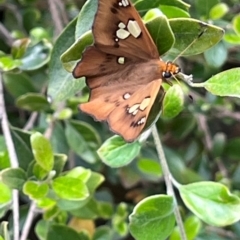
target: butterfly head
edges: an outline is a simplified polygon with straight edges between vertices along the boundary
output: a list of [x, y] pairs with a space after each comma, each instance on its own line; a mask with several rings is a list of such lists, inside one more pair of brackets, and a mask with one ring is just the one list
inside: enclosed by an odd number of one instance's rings
[[165, 78], [170, 78], [174, 75], [178, 74], [180, 71], [181, 73], [181, 71], [180, 67], [172, 62], [168, 61], [165, 66], [165, 68], [162, 73], [162, 76]]

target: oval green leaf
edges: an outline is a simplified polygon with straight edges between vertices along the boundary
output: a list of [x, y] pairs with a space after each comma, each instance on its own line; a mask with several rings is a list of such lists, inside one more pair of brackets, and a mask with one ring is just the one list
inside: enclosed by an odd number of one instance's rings
[[115, 168], [123, 166], [128, 164], [139, 154], [141, 146], [139, 142], [138, 141], [131, 143], [127, 143], [119, 136], [115, 135], [104, 142], [101, 147], [97, 150], [97, 152], [102, 161], [109, 166]]
[[208, 224], [215, 226], [226, 226], [232, 224], [240, 219], [239, 210], [240, 212], [240, 199], [236, 196], [230, 193], [226, 186], [219, 183], [211, 182], [200, 182], [186, 185], [182, 185], [178, 188], [182, 199], [187, 207], [198, 217]]
[[129, 217], [130, 224], [129, 225], [129, 229], [134, 238], [138, 240], [156, 240], [156, 239], [160, 240], [164, 240], [170, 235], [173, 230], [175, 222], [175, 219], [173, 211], [174, 209], [174, 202], [172, 197], [164, 195], [157, 195], [146, 198], [137, 204], [134, 209], [132, 214]]

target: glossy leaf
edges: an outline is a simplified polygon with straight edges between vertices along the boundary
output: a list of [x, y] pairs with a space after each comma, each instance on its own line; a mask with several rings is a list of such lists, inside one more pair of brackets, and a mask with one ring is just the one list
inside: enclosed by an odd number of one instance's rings
[[169, 22], [173, 32], [176, 40], [174, 45], [170, 52], [172, 54], [177, 55], [181, 53], [182, 56], [195, 55], [203, 52], [210, 48], [220, 41], [224, 33], [223, 29], [210, 24], [207, 24], [201, 21], [193, 19], [185, 18], [179, 18], [175, 19], [170, 19]]
[[76, 231], [69, 227], [63, 225], [57, 224], [54, 224], [50, 225], [47, 235], [46, 240], [60, 239], [77, 240], [83, 240], [83, 239]]
[[0, 198], [0, 205], [7, 204], [5, 203], [10, 203], [12, 198], [12, 192], [10, 188], [2, 182], [0, 182], [0, 189], [1, 193]]
[[117, 136], [113, 136], [104, 142], [97, 152], [102, 161], [106, 164], [111, 167], [120, 167], [129, 164], [139, 153], [141, 146], [139, 142], [138, 141], [131, 143], [126, 143], [121, 137]]
[[228, 70], [215, 75], [209, 79], [205, 82], [198, 85], [203, 87], [214, 95], [223, 96], [240, 97], [240, 68], [235, 68]]
[[28, 93], [19, 97], [16, 102], [16, 105], [21, 108], [30, 111], [41, 111], [48, 110], [50, 109], [50, 105], [45, 96], [41, 94], [37, 93]]
[[87, 188], [84, 182], [83, 183], [80, 179], [66, 176], [62, 176], [54, 179], [52, 185], [53, 189], [57, 195], [61, 198], [69, 200], [82, 200], [88, 197], [89, 195], [88, 189]]
[[210, 13], [210, 18], [215, 20], [218, 19], [222, 18], [229, 10], [228, 5], [224, 3], [219, 3], [217, 4], [211, 8]]
[[48, 171], [52, 170], [53, 166], [53, 160], [54, 160], [52, 148], [50, 142], [41, 134], [37, 132], [31, 135], [31, 144], [34, 157], [37, 162], [44, 170]]
[[153, 240], [157, 239], [159, 240], [163, 240], [167, 238], [173, 230], [175, 222], [175, 218], [173, 213], [174, 205], [172, 197], [164, 195], [155, 195], [150, 197], [146, 198], [137, 204], [134, 209], [132, 214], [128, 217], [130, 222], [129, 227], [131, 233], [135, 239], [142, 240], [147, 240], [145, 239]]
[[236, 15], [233, 19], [233, 27], [235, 31], [239, 36], [240, 34], [240, 14]]
[[45, 41], [41, 41], [35, 45], [28, 47], [24, 55], [21, 60], [22, 63], [20, 67], [18, 67], [22, 70], [35, 70], [40, 68], [49, 62], [52, 46], [49, 42]]
[[164, 117], [170, 118], [174, 118], [175, 117], [182, 111], [184, 103], [184, 94], [181, 87], [178, 85], [176, 84], [169, 88], [164, 97], [163, 104], [163, 109], [162, 113]]
[[75, 80], [72, 75], [66, 71], [63, 67], [61, 62], [60, 57], [75, 41], [75, 36], [74, 38], [75, 33], [76, 19], [69, 23], [69, 24], [64, 30], [55, 43], [54, 48], [53, 48], [49, 65], [49, 78], [48, 95], [55, 101], [60, 101], [65, 100], [76, 93], [82, 89], [85, 85], [84, 81], [80, 80]]
[[1, 176], [3, 183], [4, 183], [9, 187], [13, 189], [23, 190], [22, 189], [24, 182], [25, 184], [26, 178], [26, 173], [20, 168], [9, 168], [7, 169], [6, 169], [1, 172]]
[[91, 125], [81, 121], [74, 121], [72, 120], [66, 124], [66, 128], [65, 132], [67, 141], [72, 150], [83, 159], [88, 162], [92, 163], [96, 162], [97, 157], [95, 152], [99, 143], [100, 143], [100, 139], [98, 134], [95, 130], [95, 129], [91, 127]]
[[[146, 27], [148, 30], [150, 34], [158, 49], [160, 55], [162, 55], [168, 51], [173, 45], [175, 41], [174, 36], [168, 21], [165, 15], [163, 15], [159, 9], [150, 9], [144, 17], [144, 19], [146, 22]], [[164, 34], [158, 34], [162, 32], [164, 32]]]
[[48, 192], [49, 188], [47, 183], [40, 183], [33, 181], [28, 181], [24, 184], [23, 191], [26, 195], [27, 195], [32, 199], [40, 199], [44, 197], [45, 197]]
[[208, 224], [215, 226], [226, 226], [234, 223], [235, 222], [239, 221], [240, 217], [238, 213], [240, 210], [240, 200], [237, 196], [230, 193], [226, 186], [219, 183], [211, 182], [200, 182], [186, 185], [183, 185], [179, 187], [180, 194], [185, 204], [195, 215]]
[[23, 73], [14, 73], [10, 72], [8, 73], [4, 73], [3, 76], [4, 84], [6, 88], [11, 95], [16, 98], [19, 97], [24, 94], [31, 92], [36, 92], [36, 90], [29, 76]]

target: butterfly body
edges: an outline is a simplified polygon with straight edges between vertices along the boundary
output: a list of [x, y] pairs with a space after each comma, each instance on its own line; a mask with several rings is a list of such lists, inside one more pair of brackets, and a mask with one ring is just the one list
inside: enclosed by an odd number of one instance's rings
[[77, 78], [85, 76], [87, 85], [90, 90], [89, 102], [80, 105], [81, 110], [91, 115], [98, 121], [107, 121], [112, 131], [120, 135], [128, 142], [134, 141], [141, 133], [147, 125], [149, 115], [154, 103], [158, 97], [161, 90], [162, 81], [166, 78], [178, 73], [180, 70], [178, 66], [170, 62], [165, 63], [159, 56], [157, 49], [152, 39], [137, 12], [129, 0], [98, 0], [98, 7], [93, 26], [94, 45], [86, 48], [81, 59], [76, 66], [73, 72], [73, 76]]

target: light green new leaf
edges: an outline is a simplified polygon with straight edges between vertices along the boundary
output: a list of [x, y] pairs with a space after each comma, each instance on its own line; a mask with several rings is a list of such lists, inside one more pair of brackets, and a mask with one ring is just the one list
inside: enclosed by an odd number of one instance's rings
[[[203, 83], [196, 84], [196, 86], [201, 87], [203, 87], [214, 95], [223, 96], [240, 97], [240, 68], [235, 68], [228, 70], [215, 75]], [[195, 85], [194, 83], [193, 86]]]
[[50, 143], [41, 133], [35, 132], [37, 133], [32, 134], [30, 139], [33, 153], [34, 157], [37, 162], [43, 169], [47, 171], [51, 171], [53, 167], [54, 161], [53, 163], [54, 159], [52, 148]]
[[208, 224], [215, 226], [227, 226], [239, 221], [240, 217], [239, 213], [240, 209], [240, 200], [237, 196], [230, 193], [226, 186], [219, 183], [211, 182], [199, 182], [186, 185], [180, 185], [179, 190], [180, 194], [185, 204], [195, 215]]
[[78, 200], [82, 200], [86, 199], [89, 195], [89, 192], [87, 188], [85, 183], [82, 181], [80, 179], [67, 176], [60, 176], [62, 177], [58, 177], [53, 180], [52, 185], [53, 189], [57, 195], [61, 198], [68, 200], [74, 200], [74, 201]]

